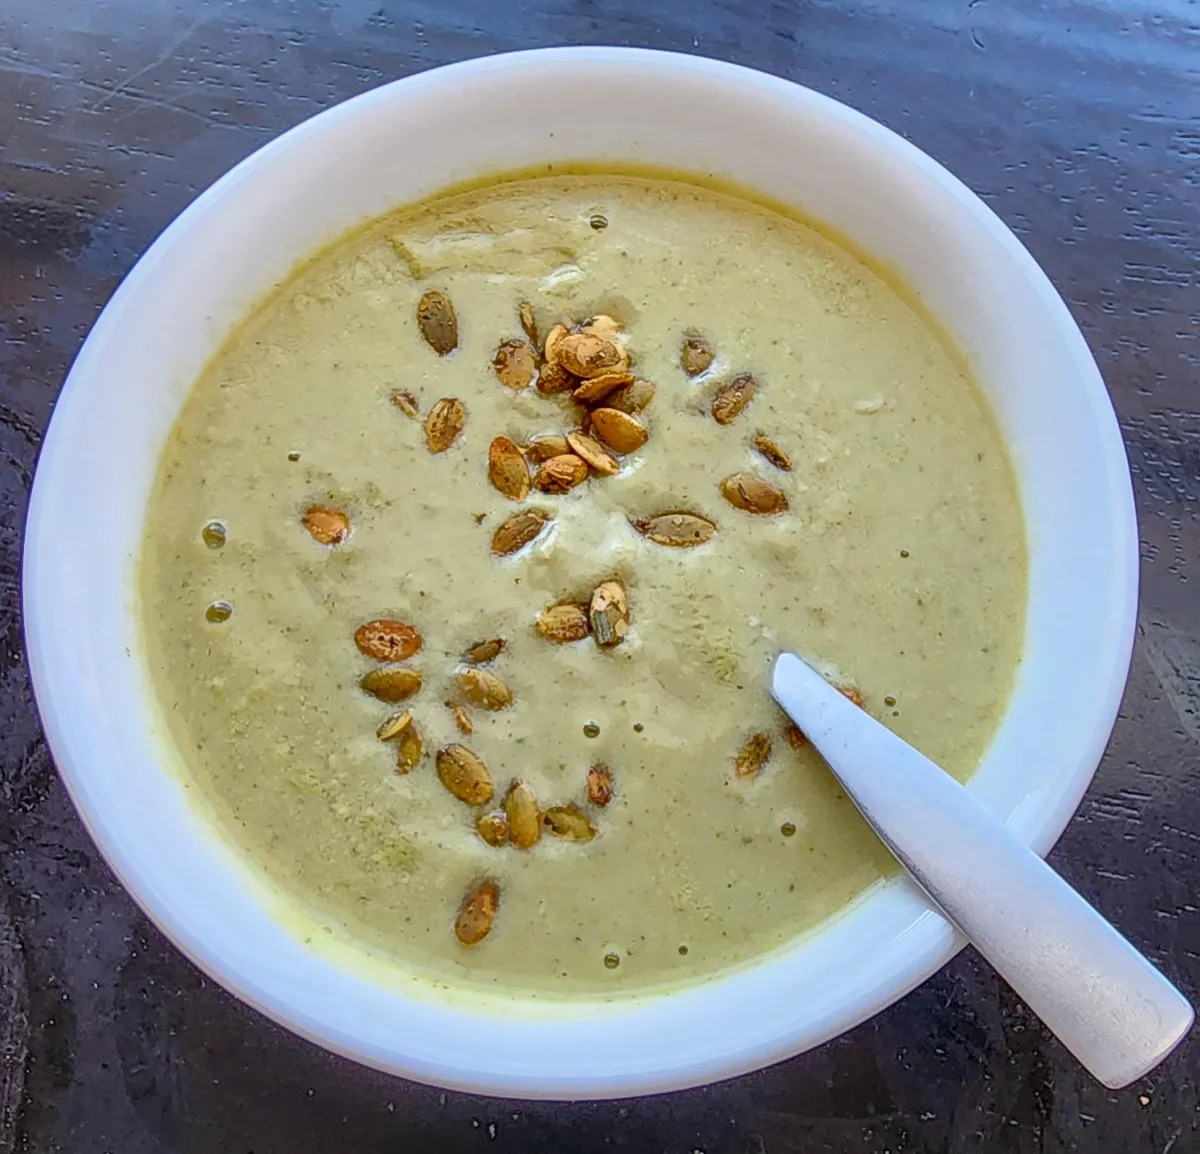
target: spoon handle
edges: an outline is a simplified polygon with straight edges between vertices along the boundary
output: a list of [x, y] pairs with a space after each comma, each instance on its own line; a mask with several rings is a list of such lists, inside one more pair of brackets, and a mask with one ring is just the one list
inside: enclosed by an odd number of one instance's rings
[[1185, 1036], [1194, 1019], [1192, 1008], [1179, 991], [1050, 867], [1025, 846], [948, 774], [845, 698], [799, 658], [785, 653], [774, 667], [773, 694], [826, 761], [870, 825], [942, 913], [955, 924], [1048, 1027], [1099, 1081], [1113, 1090], [1129, 1084], [1159, 1064]]

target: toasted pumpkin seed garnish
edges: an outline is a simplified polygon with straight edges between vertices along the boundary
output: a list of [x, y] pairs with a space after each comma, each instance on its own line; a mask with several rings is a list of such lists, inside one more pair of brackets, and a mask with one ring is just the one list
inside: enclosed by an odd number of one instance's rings
[[460, 800], [469, 805], [484, 805], [491, 801], [493, 794], [492, 780], [485, 764], [478, 756], [464, 746], [452, 744], [438, 751], [436, 758], [436, 768], [438, 777], [447, 790]]
[[623, 585], [618, 580], [610, 580], [600, 584], [593, 593], [589, 608], [589, 617], [595, 642], [603, 648], [615, 647], [624, 639], [629, 627], [629, 611], [627, 595]]
[[739, 751], [735, 760], [735, 772], [737, 777], [743, 779], [756, 777], [770, 758], [772, 749], [770, 739], [764, 733], [755, 733], [747, 740]]
[[587, 606], [574, 602], [568, 601], [547, 607], [539, 616], [536, 623], [537, 630], [542, 637], [556, 644], [565, 644], [582, 640], [588, 637], [591, 631], [591, 625]]
[[502, 846], [509, 840], [509, 828], [507, 819], [504, 813], [499, 810], [481, 815], [476, 822], [476, 830], [482, 840], [487, 844], [497, 848]]
[[466, 419], [466, 410], [461, 401], [456, 398], [441, 398], [431, 409], [425, 423], [425, 430], [428, 450], [434, 454], [444, 453], [451, 446], [461, 433]]
[[575, 805], [570, 803], [566, 805], [550, 807], [542, 815], [543, 823], [550, 833], [559, 838], [577, 841], [588, 841], [595, 837], [597, 830], [586, 814]]
[[504, 808], [508, 823], [510, 841], [518, 849], [528, 850], [539, 840], [541, 832], [541, 815], [536, 798], [529, 786], [514, 779], [505, 797]]
[[688, 334], [684, 339], [681, 350], [680, 363], [686, 375], [690, 377], [695, 377], [705, 372], [711, 365], [715, 355], [702, 338], [694, 334]]
[[437, 290], [430, 290], [423, 295], [418, 303], [416, 315], [418, 326], [424, 339], [439, 356], [445, 356], [456, 348], [458, 343], [458, 329], [456, 313], [448, 296]]
[[789, 507], [788, 498], [783, 491], [753, 475], [748, 473], [738, 473], [725, 478], [720, 485], [720, 492], [728, 503], [741, 510], [758, 515], [774, 515], [786, 511]]
[[697, 514], [684, 512], [673, 512], [642, 519], [634, 522], [635, 529], [649, 540], [666, 547], [689, 548], [699, 546], [710, 540], [716, 531], [716, 525], [708, 519]]
[[406, 728], [412, 724], [412, 716], [410, 712], [405, 711], [396, 713], [388, 717], [377, 729], [377, 738], [382, 741], [389, 741], [399, 736]]
[[419, 691], [422, 685], [421, 675], [417, 671], [401, 666], [368, 670], [360, 679], [360, 687], [367, 693], [381, 701], [393, 704], [405, 701]]
[[500, 886], [494, 879], [484, 879], [469, 890], [464, 898], [455, 921], [454, 930], [457, 940], [465, 946], [476, 946], [491, 932], [497, 915], [500, 901]]
[[506, 642], [502, 637], [477, 642], [467, 648], [463, 655], [462, 660], [466, 663], [472, 665], [479, 665], [486, 664], [494, 660], [505, 648]]
[[743, 374], [724, 384], [717, 392], [712, 403], [711, 412], [714, 419], [721, 425], [728, 425], [748, 406], [757, 389], [757, 384], [753, 377], [747, 374]]
[[614, 790], [611, 770], [605, 764], [597, 763], [589, 768], [586, 779], [587, 796], [590, 803], [598, 807], [606, 807], [611, 800]]
[[378, 661], [403, 661], [414, 655], [421, 647], [423, 643], [421, 636], [413, 627], [397, 620], [385, 618], [369, 621], [359, 626], [354, 635], [355, 644], [363, 655]]
[[527, 509], [515, 513], [498, 527], [493, 534], [491, 544], [491, 551], [498, 556], [506, 556], [515, 553], [538, 537], [551, 518], [537, 510]]
[[791, 471], [793, 467], [791, 459], [787, 453], [774, 441], [761, 432], [754, 436], [752, 443], [754, 448], [771, 464], [783, 471]]

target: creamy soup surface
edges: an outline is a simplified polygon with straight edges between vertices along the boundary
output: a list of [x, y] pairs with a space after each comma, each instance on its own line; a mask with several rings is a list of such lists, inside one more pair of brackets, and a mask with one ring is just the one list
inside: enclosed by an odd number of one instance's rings
[[[1023, 532], [1011, 468], [982, 398], [920, 314], [875, 271], [804, 223], [724, 192], [652, 176], [575, 174], [497, 183], [415, 205], [342, 239], [288, 278], [233, 334], [197, 382], [166, 448], [147, 518], [140, 594], [147, 660], [190, 789], [252, 864], [321, 922], [437, 979], [547, 992], [614, 991], [695, 978], [767, 951], [829, 916], [890, 870], [890, 861], [810, 748], [794, 748], [767, 688], [773, 658], [792, 649], [862, 696], [867, 710], [962, 780], [973, 771], [1003, 711], [1019, 658], [1026, 584]], [[508, 499], [489, 482], [489, 445], [578, 430], [585, 411], [566, 394], [505, 387], [492, 365], [500, 343], [524, 339], [517, 309], [529, 302], [542, 340], [555, 322], [614, 317], [634, 376], [657, 387], [638, 417], [648, 440], [568, 491]], [[626, 592], [629, 626], [618, 645], [547, 641], [535, 624], [547, 605], [588, 598], [609, 579]], [[423, 645], [399, 664], [421, 676], [421, 689], [399, 705], [376, 700], [359, 680], [382, 665], [355, 646], [356, 629], [375, 618], [409, 624]], [[487, 845], [475, 823], [500, 807], [512, 779], [525, 783], [541, 811], [561, 806], [595, 836], [572, 841], [543, 824], [533, 848]], [[493, 780], [491, 803], [468, 805], [439, 781], [436, 753], [455, 744], [479, 757]], [[511, 705], [493, 712], [470, 702], [459, 680], [466, 648], [492, 638], [506, 644], [482, 669], [511, 692]], [[635, 522], [683, 510], [717, 527], [704, 544], [674, 548], [642, 535]], [[461, 902], [485, 878], [500, 896], [489, 934], [472, 946], [455, 936]], [[457, 318], [457, 347], [440, 356], [418, 324], [418, 303], [430, 289], [446, 295]], [[720, 482], [739, 473], [767, 482], [788, 507], [761, 515], [730, 504]], [[496, 529], [521, 509], [550, 518], [532, 543], [505, 557], [491, 550]], [[425, 421], [443, 397], [462, 402], [463, 429], [444, 452], [430, 452]], [[407, 711], [422, 754], [407, 773], [400, 742], [375, 736], [388, 715]], [[713, 419], [713, 398], [744, 373], [757, 388], [728, 424]], [[350, 532], [335, 545], [315, 539], [310, 509], [345, 518]], [[714, 357], [706, 372], [685, 373], [680, 348], [689, 334]], [[596, 764], [611, 774], [611, 801], [589, 800], [587, 773]]]

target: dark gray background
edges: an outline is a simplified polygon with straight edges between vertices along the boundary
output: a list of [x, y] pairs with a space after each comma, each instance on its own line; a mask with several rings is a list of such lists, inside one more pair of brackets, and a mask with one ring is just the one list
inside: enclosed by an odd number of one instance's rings
[[896, 129], [961, 175], [1019, 233], [1067, 299], [1106, 375], [1127, 441], [1142, 525], [1143, 604], [1132, 677], [1112, 744], [1080, 811], [1052, 856], [1055, 865], [1194, 996], [1200, 993], [1200, 597], [1200, 341], [1200, 8], [1194, 0], [1010, 0], [519, 0], [1, 0], [0, 5], [0, 1000], [0, 1152], [240, 1154], [501, 1150], [776, 1152], [1146, 1151], [1179, 1154], [1200, 1150], [1199, 1043], [1194, 1039], [1161, 1070], [1120, 1094], [1093, 1085], [971, 952], [892, 1009], [821, 1050], [729, 1084], [648, 1100], [586, 1106], [497, 1102], [411, 1085], [328, 1056], [265, 1021], [200, 976], [136, 911], [89, 842], [65, 797], [41, 738], [23, 662], [17, 590], [21, 525], [34, 459], [60, 383], [89, 325], [135, 258], [197, 192], [269, 138], [319, 110], [386, 80], [472, 55], [541, 45], [615, 43], [697, 52], [769, 70], [841, 99]]

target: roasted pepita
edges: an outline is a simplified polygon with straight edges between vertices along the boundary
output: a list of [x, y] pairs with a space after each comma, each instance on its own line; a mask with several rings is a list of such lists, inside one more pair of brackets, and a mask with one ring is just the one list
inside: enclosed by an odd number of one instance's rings
[[[592, 378], [617, 370], [624, 370], [628, 364], [628, 356], [619, 342], [585, 333], [563, 335], [555, 344], [553, 358], [570, 373], [581, 378]], [[551, 354], [547, 352], [547, 358], [551, 359]]]
[[507, 818], [502, 811], [494, 811], [480, 816], [476, 823], [476, 830], [481, 839], [487, 844], [497, 848], [503, 846], [509, 840], [509, 830]]
[[461, 433], [465, 423], [466, 411], [461, 401], [456, 398], [442, 398], [432, 407], [425, 423], [425, 431], [428, 449], [432, 454], [439, 454], [448, 450]]
[[509, 340], [499, 345], [492, 361], [492, 367], [500, 383], [511, 390], [520, 391], [529, 385], [537, 371], [537, 358], [533, 348], [523, 340]]
[[602, 444], [584, 433], [574, 431], [566, 435], [566, 439], [572, 452], [586, 463], [591, 470], [603, 476], [612, 476], [620, 470], [620, 463]]
[[301, 519], [304, 527], [313, 539], [320, 544], [332, 546], [341, 543], [349, 533], [351, 523], [345, 513], [322, 506], [314, 506], [307, 509]]
[[521, 501], [528, 495], [531, 483], [529, 470], [524, 456], [516, 444], [509, 437], [498, 436], [490, 443], [488, 459], [488, 475], [490, 483], [497, 491], [510, 500]]
[[401, 666], [368, 670], [360, 680], [360, 687], [367, 693], [381, 701], [389, 703], [398, 703], [406, 700], [419, 691], [422, 685], [421, 675], [417, 671]]
[[521, 327], [527, 337], [535, 349], [541, 348], [536, 320], [532, 305], [527, 301], [522, 301], [519, 305], [518, 313]]
[[716, 531], [716, 525], [708, 519], [697, 514], [682, 512], [673, 512], [642, 519], [634, 523], [636, 530], [648, 539], [660, 545], [669, 547], [688, 548], [699, 546], [710, 540]]
[[406, 711], [394, 714], [387, 718], [377, 729], [377, 738], [382, 741], [389, 741], [399, 736], [406, 728], [412, 724], [412, 714]]
[[493, 534], [491, 542], [491, 551], [498, 556], [505, 556], [513, 554], [537, 538], [551, 518], [536, 510], [527, 509], [515, 513], [499, 526]]
[[539, 614], [536, 624], [539, 635], [556, 644], [564, 644], [582, 640], [589, 636], [591, 628], [587, 607], [575, 602], [564, 602], [547, 607]]
[[412, 626], [398, 620], [385, 618], [368, 621], [359, 626], [354, 635], [355, 644], [363, 655], [381, 662], [397, 662], [406, 660], [415, 654], [423, 644], [421, 636]]
[[589, 608], [589, 617], [593, 636], [597, 644], [604, 648], [616, 647], [624, 638], [629, 628], [629, 611], [627, 594], [623, 585], [618, 580], [610, 580], [600, 584], [593, 593]]
[[456, 676], [456, 685], [461, 696], [470, 704], [487, 711], [500, 711], [512, 705], [513, 697], [511, 690], [505, 682], [488, 670], [473, 667], [460, 670]]
[[445, 703], [459, 732], [466, 736], [473, 734], [473, 724], [463, 704], [448, 699]]
[[430, 290], [423, 295], [418, 303], [416, 314], [419, 328], [426, 342], [440, 356], [445, 356], [456, 348], [458, 343], [458, 332], [457, 317], [451, 301], [445, 294], [437, 290]]
[[717, 391], [711, 406], [711, 414], [718, 424], [726, 425], [732, 422], [748, 405], [756, 392], [757, 384], [753, 377], [747, 374], [743, 374], [726, 383]]
[[770, 758], [772, 750], [770, 739], [764, 733], [755, 733], [744, 743], [735, 760], [735, 773], [738, 778], [745, 779], [757, 776]]
[[620, 388], [605, 398], [605, 407], [635, 415], [644, 410], [652, 401], [656, 392], [656, 386], [650, 381], [639, 378]]
[[682, 346], [680, 358], [681, 367], [687, 376], [694, 377], [704, 373], [712, 365], [714, 354], [701, 337], [693, 334], [685, 336]]
[[541, 831], [541, 815], [536, 798], [529, 786], [519, 781], [514, 780], [505, 796], [504, 809], [508, 825], [510, 841], [516, 848], [526, 850], [531, 848], [539, 839]]
[[577, 841], [588, 841], [596, 836], [596, 828], [584, 812], [572, 803], [567, 805], [551, 807], [544, 811], [542, 818], [543, 823], [551, 834], [560, 838]]
[[544, 435], [531, 439], [525, 447], [525, 452], [529, 460], [537, 464], [541, 464], [553, 457], [570, 453], [572, 450], [566, 437], [557, 435]]
[[598, 807], [604, 807], [608, 805], [612, 798], [614, 790], [612, 773], [606, 765], [598, 763], [589, 768], [586, 779], [587, 796], [590, 803]]
[[462, 660], [469, 665], [482, 665], [493, 661], [505, 649], [506, 641], [502, 638], [495, 638], [477, 642], [468, 647], [463, 654]]
[[465, 896], [456, 918], [454, 929], [457, 940], [465, 946], [474, 946], [483, 940], [490, 932], [497, 916], [500, 899], [500, 889], [498, 883], [491, 879], [485, 879], [473, 887]]
[[555, 494], [565, 493], [587, 479], [589, 466], [579, 457], [572, 452], [551, 458], [540, 465], [533, 481], [534, 486], [543, 492]]
[[436, 769], [438, 778], [448, 791], [461, 801], [471, 806], [486, 805], [493, 796], [492, 779], [483, 761], [475, 754], [464, 746], [452, 744], [438, 751], [436, 758]]
[[602, 407], [592, 411], [590, 419], [591, 428], [599, 439], [616, 452], [620, 454], [627, 454], [635, 451], [648, 441], [648, 433], [645, 427], [636, 416], [614, 408]]
[[791, 471], [793, 467], [791, 459], [787, 453], [774, 441], [761, 432], [754, 436], [752, 443], [754, 448], [771, 464], [783, 471]]
[[789, 507], [788, 499], [781, 490], [750, 473], [738, 473], [725, 478], [720, 485], [721, 494], [728, 503], [741, 510], [758, 515], [773, 515], [786, 511]]

